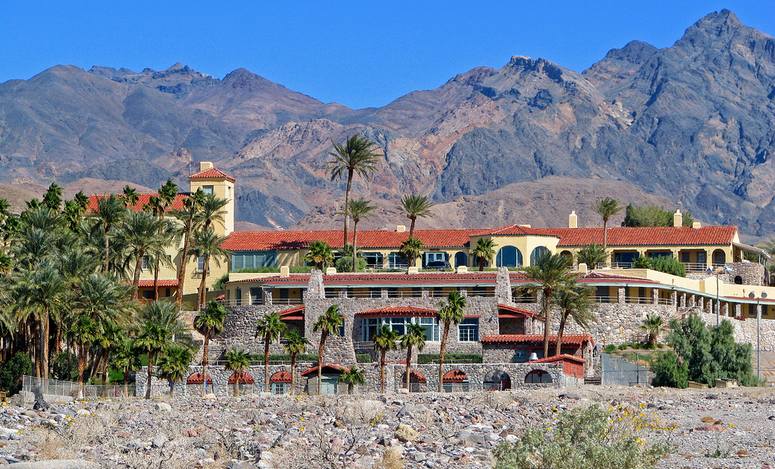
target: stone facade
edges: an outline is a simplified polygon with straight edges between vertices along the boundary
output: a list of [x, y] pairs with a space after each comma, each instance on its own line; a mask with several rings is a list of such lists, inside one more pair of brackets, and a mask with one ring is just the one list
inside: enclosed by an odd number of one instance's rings
[[732, 273], [720, 275], [719, 277], [721, 281], [732, 284], [737, 283], [747, 285], [756, 285], [754, 286], [766, 285], [765, 269], [763, 265], [755, 262], [737, 262], [726, 264], [726, 267], [732, 271]]

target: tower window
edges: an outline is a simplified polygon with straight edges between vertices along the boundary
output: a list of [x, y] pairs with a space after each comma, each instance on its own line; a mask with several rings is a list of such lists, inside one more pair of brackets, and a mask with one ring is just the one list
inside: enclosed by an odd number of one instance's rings
[[202, 185], [202, 190], [205, 195], [212, 195], [214, 192], [214, 186], [212, 185], [204, 185], [203, 187]]

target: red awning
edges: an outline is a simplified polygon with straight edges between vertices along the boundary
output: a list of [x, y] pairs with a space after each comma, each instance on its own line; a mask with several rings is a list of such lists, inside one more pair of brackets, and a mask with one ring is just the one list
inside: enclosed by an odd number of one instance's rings
[[[186, 383], [188, 385], [199, 384], [203, 384], [205, 380], [203, 373], [197, 372], [188, 376]], [[206, 377], [207, 381], [207, 384], [212, 384], [212, 379], [209, 373]]]
[[290, 372], [286, 371], [279, 371], [275, 373], [270, 377], [270, 383], [292, 383], [292, 376]]
[[239, 376], [239, 384], [254, 384], [254, 379], [251, 374], [245, 372], [239, 373], [239, 374], [235, 372], [230, 376], [228, 380], [228, 384], [235, 384]]
[[463, 371], [458, 369], [454, 369], [449, 371], [443, 375], [442, 381], [444, 384], [449, 383], [461, 383], [467, 381], [467, 375]]
[[[327, 364], [323, 366], [322, 373], [333, 372], [340, 373], [348, 370], [348, 368], [338, 364]], [[306, 376], [317, 373], [318, 368], [317, 366], [313, 366], [304, 371], [301, 375]]]

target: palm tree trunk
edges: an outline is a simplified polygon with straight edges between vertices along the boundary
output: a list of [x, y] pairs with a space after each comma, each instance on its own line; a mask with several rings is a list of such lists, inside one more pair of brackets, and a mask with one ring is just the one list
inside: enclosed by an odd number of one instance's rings
[[555, 351], [555, 355], [560, 355], [562, 346], [562, 340], [564, 332], [564, 329], [568, 315], [564, 311], [561, 315], [558, 332]]
[[269, 341], [269, 337], [265, 336], [264, 339], [264, 390], [267, 394], [269, 391], [269, 350], [270, 346]]
[[607, 224], [608, 220], [604, 219], [603, 221], [604, 225], [604, 239], [603, 248], [605, 254], [606, 252], [606, 265], [608, 265], [607, 250]]
[[133, 283], [132, 281], [133, 289], [133, 298], [138, 300], [139, 296], [139, 285], [141, 270], [142, 262], [142, 258], [144, 254], [142, 250], [138, 256], [135, 265], [133, 276]]
[[552, 326], [551, 324], [550, 311], [551, 289], [545, 289], [542, 302], [542, 306], [544, 319], [544, 345], [543, 349], [544, 357], [548, 357], [549, 349], [549, 333]]
[[55, 323], [56, 331], [54, 347], [54, 353], [57, 354], [61, 352], [62, 348], [62, 326], [61, 322], [59, 323]]
[[407, 349], [406, 364], [405, 378], [407, 391], [411, 393], [410, 386], [410, 379], [411, 365], [411, 361], [412, 347], [408, 345]]
[[353, 171], [348, 169], [348, 176], [345, 194], [344, 212], [343, 235], [343, 249], [347, 246], [348, 242], [348, 226], [349, 196], [350, 194], [353, 176]]
[[106, 226], [104, 230], [104, 259], [103, 271], [106, 272], [109, 270], [109, 235], [108, 235], [110, 226]]
[[[203, 345], [202, 368], [203, 376], [206, 378], [207, 367], [209, 362], [209, 331], [204, 336]], [[206, 379], [204, 379], [203, 382], [202, 393], [203, 397], [206, 393]]]
[[204, 262], [200, 284], [199, 291], [199, 298], [197, 308], [199, 311], [204, 305], [206, 301], [206, 281], [208, 270], [209, 256], [205, 255], [204, 258]]
[[153, 288], [154, 292], [154, 296], [153, 297], [155, 301], [158, 300], [158, 281], [160, 264], [160, 260], [157, 258], [155, 261], [154, 267]]
[[79, 344], [78, 349], [78, 373], [79, 393], [79, 397], [83, 397], [84, 385], [84, 376], [86, 367], [87, 357], [87, 350], [85, 344]]
[[443, 374], [444, 360], [446, 351], [446, 347], [448, 338], [449, 326], [449, 322], [445, 321], [444, 324], [444, 330], [442, 335], [442, 339], [440, 345], [439, 361], [438, 380], [438, 392], [442, 392], [443, 388]]
[[380, 389], [381, 393], [385, 394], [385, 378], [384, 374], [385, 364], [386, 349], [385, 351], [384, 349], [380, 351]]
[[40, 351], [41, 355], [40, 359], [41, 365], [41, 374], [44, 379], [48, 379], [49, 375], [49, 358], [48, 354], [49, 350], [49, 313], [45, 312], [42, 317], [41, 333], [40, 337], [41, 343]]
[[237, 375], [236, 379], [235, 380], [235, 395], [238, 396], [240, 395], [240, 389], [241, 379], [241, 375], [242, 371], [240, 371]]
[[294, 394], [295, 377], [296, 363], [296, 354], [294, 353], [292, 354], [291, 355], [291, 373], [290, 394]]
[[145, 394], [145, 399], [150, 399], [151, 397], [152, 372], [153, 364], [153, 354], [148, 352], [147, 380]]
[[178, 282], [176, 298], [176, 303], [179, 309], [181, 309], [183, 300], [185, 277], [187, 268], [189, 244], [189, 239], [191, 235], [191, 229], [189, 228], [185, 234], [184, 237], [182, 252], [179, 263], [177, 277]]
[[321, 338], [318, 350], [318, 368], [317, 373], [318, 377], [317, 384], [317, 392], [319, 396], [321, 392], [322, 369], [324, 361], [324, 349], [326, 337], [325, 330], [321, 334]]
[[416, 217], [410, 217], [410, 223], [409, 238], [413, 238], [413, 234], [415, 229], [416, 219]]
[[357, 272], [357, 222], [354, 221], [353, 226], [353, 248], [352, 252], [353, 272]]

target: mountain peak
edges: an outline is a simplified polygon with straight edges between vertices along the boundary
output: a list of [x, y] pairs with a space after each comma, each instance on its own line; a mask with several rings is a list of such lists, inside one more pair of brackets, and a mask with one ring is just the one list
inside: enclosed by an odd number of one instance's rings
[[552, 62], [542, 58], [533, 59], [527, 56], [512, 56], [505, 68], [515, 70], [519, 72], [524, 72], [541, 74], [545, 75], [554, 81], [562, 81], [563, 70], [560, 66]]
[[681, 39], [676, 42], [676, 46], [689, 46], [707, 48], [713, 48], [715, 43], [726, 43], [730, 41], [742, 31], [755, 31], [742, 24], [735, 14], [729, 10], [724, 9], [717, 12], [710, 13], [699, 20], [687, 29]]

